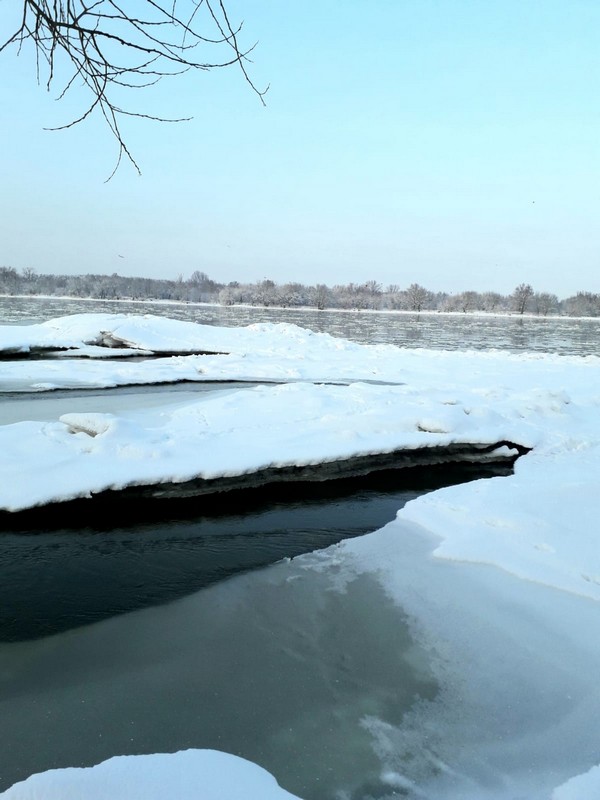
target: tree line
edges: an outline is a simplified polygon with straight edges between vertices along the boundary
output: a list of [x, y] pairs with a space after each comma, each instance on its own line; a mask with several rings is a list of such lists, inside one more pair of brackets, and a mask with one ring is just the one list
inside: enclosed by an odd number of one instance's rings
[[401, 310], [414, 312], [429, 311], [470, 313], [475, 312], [580, 316], [600, 316], [600, 294], [584, 291], [562, 300], [552, 293], [536, 291], [527, 283], [520, 284], [508, 295], [492, 292], [465, 291], [458, 293], [434, 292], [415, 282], [404, 288], [395, 284], [384, 287], [374, 279], [363, 283], [305, 285], [295, 282], [279, 284], [269, 279], [248, 283], [230, 282], [225, 284], [211, 279], [205, 272], [195, 271], [187, 280], [181, 275], [174, 280], [99, 274], [69, 275], [39, 274], [31, 268], [20, 270], [8, 266], [0, 267], [0, 295], [57, 296], [103, 299], [162, 300], [221, 304], [225, 306], [250, 305], [267, 307], [363, 310]]

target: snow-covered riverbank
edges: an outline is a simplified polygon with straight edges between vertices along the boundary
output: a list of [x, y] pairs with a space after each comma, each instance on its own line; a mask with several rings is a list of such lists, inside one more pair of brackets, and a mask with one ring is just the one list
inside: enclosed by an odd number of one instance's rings
[[[393, 523], [375, 533], [293, 561], [296, 576], [324, 574], [329, 591], [341, 591], [359, 575], [369, 574], [411, 621], [413, 633], [430, 657], [442, 690], [436, 702], [418, 703], [400, 724], [366, 715], [359, 723], [368, 731], [381, 763], [381, 784], [415, 799], [588, 800], [600, 795], [597, 715], [600, 711], [600, 693], [594, 677], [600, 668], [600, 550], [598, 543], [600, 452], [600, 358], [485, 352], [452, 352], [361, 346], [287, 325], [260, 325], [236, 331], [165, 320], [83, 315], [25, 328], [0, 329], [0, 348], [71, 347], [90, 357], [101, 341], [143, 352], [213, 352], [138, 363], [65, 359], [50, 361], [10, 361], [3, 366], [3, 385], [35, 391], [55, 387], [161, 382], [170, 374], [198, 376], [187, 380], [262, 380], [286, 383], [116, 414], [73, 410], [56, 421], [18, 423], [0, 426], [0, 506], [11, 511], [133, 485], [242, 475], [269, 468], [310, 465], [365, 455], [460, 444], [487, 445], [506, 441], [532, 450], [516, 462], [515, 474], [438, 490], [408, 504]], [[16, 786], [10, 800], [31, 796]]]

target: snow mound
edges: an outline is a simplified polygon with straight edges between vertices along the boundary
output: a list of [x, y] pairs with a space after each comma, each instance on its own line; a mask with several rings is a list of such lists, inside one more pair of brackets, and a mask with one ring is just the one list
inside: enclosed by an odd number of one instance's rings
[[600, 797], [600, 766], [595, 766], [585, 774], [579, 775], [572, 778], [561, 786], [554, 790], [552, 796], [552, 800], [595, 800]]
[[52, 770], [32, 776], [22, 782], [16, 784], [0, 795], [3, 800], [294, 800], [295, 796], [280, 788], [273, 777], [262, 768], [244, 759], [215, 750], [188, 750], [170, 754], [159, 754], [135, 756], [117, 756], [90, 768], [69, 768]]

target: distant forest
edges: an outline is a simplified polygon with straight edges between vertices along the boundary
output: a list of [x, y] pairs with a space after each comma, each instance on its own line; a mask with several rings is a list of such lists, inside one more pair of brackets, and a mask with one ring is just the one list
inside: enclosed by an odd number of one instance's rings
[[321, 284], [307, 286], [297, 282], [280, 284], [268, 279], [252, 283], [221, 283], [196, 270], [187, 280], [180, 276], [175, 280], [95, 274], [77, 275], [60, 275], [40, 274], [31, 269], [18, 270], [0, 266], [0, 295], [38, 295], [104, 299], [161, 300], [200, 303], [215, 303], [227, 306], [243, 304], [266, 307], [296, 308], [305, 307], [320, 309], [433, 311], [448, 312], [533, 313], [541, 315], [600, 316], [600, 294], [582, 291], [561, 301], [555, 294], [537, 291], [529, 284], [522, 283], [509, 295], [492, 292], [467, 291], [454, 294], [431, 291], [415, 282], [405, 288], [395, 284], [384, 287], [374, 280], [359, 284], [352, 283], [329, 286]]

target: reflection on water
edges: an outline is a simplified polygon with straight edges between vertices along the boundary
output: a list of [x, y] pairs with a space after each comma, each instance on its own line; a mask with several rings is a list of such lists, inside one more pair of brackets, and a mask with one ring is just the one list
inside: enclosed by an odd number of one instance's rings
[[360, 722], [366, 716], [384, 717], [397, 725], [419, 697], [433, 698], [437, 686], [427, 667], [427, 657], [412, 641], [406, 621], [373, 578], [363, 575], [347, 585], [344, 593], [333, 591], [329, 575], [305, 571], [293, 562], [233, 578], [176, 603], [116, 618], [35, 642], [0, 645], [0, 661], [11, 688], [0, 697], [3, 719], [12, 721], [0, 752], [0, 789], [34, 771], [65, 765], [91, 765], [115, 754], [171, 752], [192, 747], [220, 749], [249, 759], [270, 770], [283, 786], [306, 800], [334, 800], [336, 790], [347, 790], [347, 797], [365, 798], [364, 786], [379, 786], [380, 763], [371, 746], [371, 734]]
[[406, 502], [434, 488], [511, 470], [462, 464], [381, 473], [365, 478], [306, 485], [281, 485], [275, 488], [179, 501], [112, 501], [110, 507], [87, 500], [56, 508], [0, 517], [4, 532], [0, 540], [0, 642], [42, 636], [149, 605], [155, 605], [192, 592], [241, 571], [256, 568], [377, 529], [389, 521]]
[[122, 302], [25, 298], [0, 298], [0, 323], [30, 323], [68, 314], [98, 312], [116, 313], [153, 314], [205, 324], [232, 327], [261, 322], [285, 322], [366, 344], [389, 343], [400, 346], [451, 349], [482, 349], [495, 348], [511, 351], [555, 352], [561, 354], [581, 355], [600, 354], [600, 319], [538, 318], [511, 316], [444, 315], [440, 314], [401, 314], [390, 312], [345, 312], [239, 307], [201, 306], [186, 304], [142, 302]]

